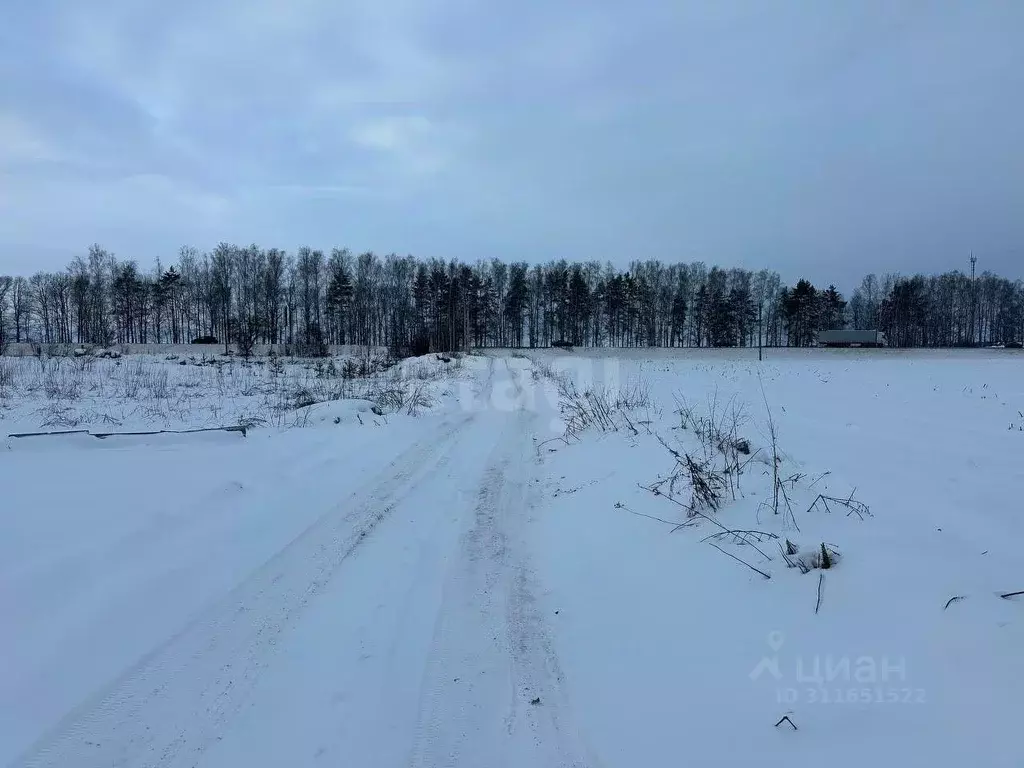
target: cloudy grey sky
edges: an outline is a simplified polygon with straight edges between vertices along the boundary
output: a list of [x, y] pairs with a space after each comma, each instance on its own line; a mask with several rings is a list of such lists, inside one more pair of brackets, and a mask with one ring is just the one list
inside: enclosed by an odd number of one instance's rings
[[144, 264], [173, 257], [182, 243], [209, 249], [221, 240], [293, 249], [301, 244], [460, 258], [629, 260], [648, 257], [778, 269], [788, 281], [800, 275], [850, 286], [866, 271], [935, 271], [964, 265], [972, 247], [984, 268], [1024, 277], [1024, 3], [1019, 0], [548, 0], [513, 4], [478, 0], [37, 0], [0, 2], [0, 273], [59, 267], [94, 241]]

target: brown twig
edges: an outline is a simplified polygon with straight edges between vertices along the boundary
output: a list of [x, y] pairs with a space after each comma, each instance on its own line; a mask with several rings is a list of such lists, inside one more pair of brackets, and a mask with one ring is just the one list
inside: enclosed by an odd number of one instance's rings
[[960, 600], [964, 600], [965, 596], [958, 595], [950, 598], [945, 605], [943, 609], [945, 611], [953, 603]]

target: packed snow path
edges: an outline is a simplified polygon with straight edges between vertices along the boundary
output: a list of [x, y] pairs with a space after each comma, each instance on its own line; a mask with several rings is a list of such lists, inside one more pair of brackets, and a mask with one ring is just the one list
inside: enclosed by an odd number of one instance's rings
[[[533, 571], [522, 528], [536, 501], [537, 465], [531, 427], [539, 411], [524, 407], [523, 369], [493, 359], [472, 403], [446, 418], [435, 432], [413, 444], [346, 500], [328, 500], [313, 523], [226, 596], [65, 718], [14, 765], [33, 766], [229, 766], [240, 765], [477, 766], [516, 765], [573, 766], [586, 764], [573, 734], [549, 629], [536, 601]], [[317, 477], [294, 476], [296, 484], [317, 483]]]

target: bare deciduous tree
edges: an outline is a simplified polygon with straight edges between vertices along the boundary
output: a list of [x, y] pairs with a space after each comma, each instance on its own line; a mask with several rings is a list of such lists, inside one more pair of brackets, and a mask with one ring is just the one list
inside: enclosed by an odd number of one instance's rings
[[131, 260], [119, 260], [97, 244], [64, 271], [11, 279], [5, 299], [5, 337], [43, 343], [180, 342], [213, 335], [229, 346], [256, 324], [259, 344], [348, 344], [425, 352], [480, 346], [545, 346], [557, 342], [578, 346], [810, 346], [821, 328], [853, 326], [884, 331], [893, 345], [951, 346], [1024, 340], [1024, 284], [984, 272], [974, 280], [958, 271], [934, 276], [868, 275], [847, 302], [834, 286], [816, 287], [804, 279], [790, 289], [770, 270], [723, 269], [701, 263], [667, 264], [654, 260], [634, 261], [625, 270], [595, 262], [554, 261], [533, 265], [492, 260], [470, 264], [366, 253], [357, 256], [339, 247], [329, 253], [302, 247], [293, 256], [281, 250], [221, 243], [208, 254], [184, 246], [173, 264], [144, 270]]

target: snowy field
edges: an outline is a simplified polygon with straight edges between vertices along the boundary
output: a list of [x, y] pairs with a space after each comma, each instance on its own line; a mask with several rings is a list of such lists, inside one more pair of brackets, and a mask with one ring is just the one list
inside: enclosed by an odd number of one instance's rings
[[[768, 351], [764, 364], [749, 354], [683, 356], [639, 352], [611, 359], [549, 357], [549, 363], [621, 386], [639, 378], [649, 385], [653, 426], [673, 449], [705, 456], [692, 427], [682, 430], [679, 402], [699, 417], [714, 411], [729, 428], [738, 413], [738, 433], [759, 449], [714, 518], [726, 527], [775, 533], [741, 545], [717, 526], [699, 517], [693, 527], [682, 529], [638, 515], [651, 515], [673, 522], [687, 520], [687, 510], [642, 488], [673, 474], [677, 460], [639, 424], [637, 437], [628, 428], [557, 448], [545, 458], [553, 499], [538, 536], [544, 581], [560, 607], [558, 649], [589, 744], [605, 765], [640, 765], [715, 764], [806, 764], [1021, 765], [1024, 745], [1015, 727], [1024, 672], [1024, 596], [999, 597], [1024, 588], [1020, 546], [1024, 539], [1024, 358], [1016, 354]], [[778, 546], [787, 539], [811, 553], [824, 542], [840, 561], [829, 571], [789, 568]], [[766, 400], [775, 422], [785, 491], [779, 516], [774, 513]], [[862, 501], [870, 507], [864, 518], [838, 503], [812, 505], [819, 494]], [[772, 577], [765, 578], [709, 546], [712, 542]], [[770, 727], [787, 712], [798, 729]], [[686, 483], [678, 497], [691, 501]]]
[[346, 360], [217, 362], [166, 353], [97, 360], [0, 359], [0, 432], [72, 429], [117, 432], [246, 424], [248, 431], [96, 438], [84, 435], [0, 439], [0, 605], [6, 628], [0, 636], [0, 766], [613, 766], [875, 764], [1018, 766], [1024, 762], [1024, 743], [1017, 732], [1024, 645], [1024, 542], [1024, 356], [1012, 351], [936, 352], [767, 350], [763, 364], [749, 351], [597, 350], [577, 353], [492, 351], [445, 362], [429, 355], [386, 370], [355, 371]]
[[0, 427], [4, 435], [21, 432], [86, 430], [95, 433], [155, 430], [179, 430], [241, 425], [283, 428], [306, 425], [313, 412], [308, 406], [326, 402], [365, 400], [384, 415], [395, 411], [416, 413], [431, 406], [440, 392], [431, 382], [457, 378], [464, 361], [450, 358], [446, 364], [434, 356], [393, 364], [380, 349], [363, 355], [356, 351], [320, 359], [259, 356], [246, 361], [213, 352], [165, 345], [172, 351], [142, 354], [123, 354], [115, 350], [98, 355], [39, 357], [32, 356], [0, 357]]

